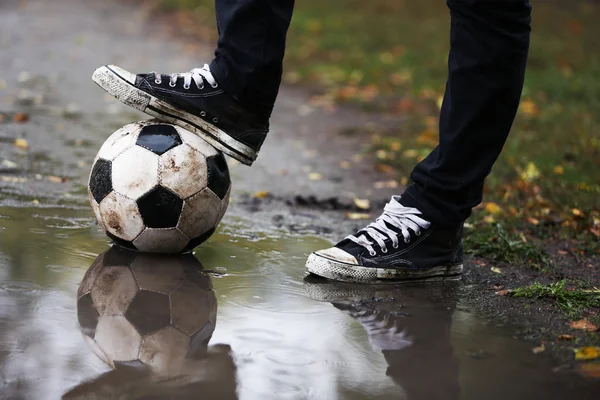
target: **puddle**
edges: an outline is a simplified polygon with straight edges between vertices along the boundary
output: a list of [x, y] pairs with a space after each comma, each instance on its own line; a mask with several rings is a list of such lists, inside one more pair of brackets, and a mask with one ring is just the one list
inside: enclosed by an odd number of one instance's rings
[[215, 399], [543, 399], [591, 398], [598, 393], [598, 382], [563, 369], [545, 354], [532, 355], [532, 343], [513, 339], [510, 329], [475, 315], [461, 305], [461, 295], [467, 289], [460, 285], [370, 286], [343, 284], [306, 278], [303, 265], [307, 253], [330, 243], [315, 237], [252, 230], [250, 221], [228, 217], [219, 232], [192, 257], [161, 257], [127, 253], [109, 248], [107, 238], [95, 227], [87, 209], [0, 207], [0, 353], [2, 398], [18, 399], [157, 398], [191, 399], [200, 397]]

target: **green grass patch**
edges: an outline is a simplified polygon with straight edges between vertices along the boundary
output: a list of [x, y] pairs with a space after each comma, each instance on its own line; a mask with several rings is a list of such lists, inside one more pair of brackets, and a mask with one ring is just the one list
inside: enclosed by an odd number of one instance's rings
[[541, 269], [549, 266], [549, 258], [547, 253], [540, 247], [529, 242], [523, 234], [519, 235], [507, 232], [503, 225], [499, 224], [490, 224], [478, 229], [473, 229], [466, 232], [464, 240], [465, 244], [465, 250], [468, 254], [497, 262], [513, 263], [524, 264], [536, 269]]
[[596, 288], [591, 289], [575, 288], [567, 288], [566, 280], [556, 282], [545, 285], [537, 282], [527, 287], [514, 289], [512, 293], [514, 297], [522, 297], [534, 299], [546, 299], [554, 302], [571, 318], [579, 317], [584, 312], [591, 309], [600, 307], [600, 290]]

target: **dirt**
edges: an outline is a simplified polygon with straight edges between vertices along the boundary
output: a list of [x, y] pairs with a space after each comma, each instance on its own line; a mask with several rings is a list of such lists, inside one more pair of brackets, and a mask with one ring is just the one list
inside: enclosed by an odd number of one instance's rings
[[[109, 98], [91, 82], [91, 73], [100, 65], [113, 63], [131, 71], [184, 72], [211, 60], [212, 45], [173, 35], [167, 17], [147, 14], [146, 9], [116, 2], [85, 2], [81, 0], [64, 0], [60, 2], [4, 0], [0, 6], [0, 79], [7, 87], [0, 92], [0, 112], [6, 115], [23, 111], [29, 115], [29, 122], [4, 121], [0, 126], [0, 140], [9, 144], [18, 138], [25, 138], [30, 146], [26, 151], [5, 143], [0, 148], [0, 160], [11, 161], [0, 174], [0, 202], [4, 205], [23, 206], [89, 208], [86, 187], [92, 160], [103, 141], [115, 130], [128, 122], [149, 118]], [[241, 216], [254, 220], [256, 232], [265, 226], [325, 237], [334, 242], [366, 225], [370, 219], [355, 220], [347, 217], [347, 212], [368, 212], [375, 218], [390, 195], [401, 193], [401, 188], [375, 188], [374, 183], [395, 178], [375, 170], [373, 156], [364, 150], [369, 146], [368, 137], [340, 135], [344, 129], [371, 124], [385, 126], [402, 123], [402, 117], [387, 117], [358, 111], [349, 107], [326, 110], [310, 104], [311, 94], [303, 89], [282, 87], [273, 115], [271, 132], [254, 166], [249, 168], [228, 160], [233, 186], [228, 218]], [[511, 288], [530, 284], [544, 275], [515, 265], [501, 265], [501, 275], [467, 258], [461, 300], [465, 306], [492, 317], [497, 323], [515, 326], [515, 335], [532, 340], [532, 346], [566, 333], [577, 334], [580, 338], [578, 345], [593, 343], [597, 335], [585, 335], [568, 329], [565, 315], [550, 303], [497, 295], [491, 286]], [[554, 351], [563, 361], [571, 361], [573, 357], [568, 345], [559, 344]], [[584, 277], [588, 271], [582, 263], [567, 264], [570, 273], [577, 269]], [[357, 199], [370, 199], [370, 209], [359, 208], [353, 201]], [[65, 178], [62, 183], [46, 180], [49, 175]]]

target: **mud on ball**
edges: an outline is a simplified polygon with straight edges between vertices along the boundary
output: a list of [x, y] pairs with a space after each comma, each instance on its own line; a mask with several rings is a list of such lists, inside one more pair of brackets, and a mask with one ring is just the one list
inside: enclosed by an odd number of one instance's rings
[[110, 238], [120, 246], [145, 252], [174, 253], [189, 251], [203, 242], [213, 234], [227, 209], [231, 184], [227, 163], [223, 155], [199, 137], [182, 128], [155, 120], [130, 123], [109, 136], [99, 151], [93, 164], [88, 184], [89, 200], [97, 220]]

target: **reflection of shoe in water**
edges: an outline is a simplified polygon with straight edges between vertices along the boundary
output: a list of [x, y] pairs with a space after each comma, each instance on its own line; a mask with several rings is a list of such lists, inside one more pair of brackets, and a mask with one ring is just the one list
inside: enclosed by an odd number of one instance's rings
[[458, 286], [458, 282], [451, 282], [428, 285], [419, 284], [413, 285], [367, 285], [334, 281], [310, 275], [304, 278], [304, 288], [307, 296], [314, 300], [330, 302], [334, 307], [347, 312], [360, 323], [367, 333], [372, 347], [381, 351], [388, 365], [386, 375], [391, 377], [406, 395], [401, 398], [420, 400], [458, 400], [460, 392], [458, 377], [458, 363], [454, 357], [450, 339], [450, 331]]
[[94, 73], [92, 78], [98, 85], [124, 103], [161, 120], [172, 123], [197, 134], [217, 149], [246, 165], [251, 165], [255, 160], [269, 129], [269, 115], [262, 115], [242, 104], [235, 98], [223, 91], [211, 73], [209, 66], [205, 64], [203, 68], [196, 68], [187, 73], [165, 74], [155, 73], [135, 74], [113, 65], [108, 65], [98, 68]]
[[309, 256], [306, 265], [309, 272], [322, 277], [338, 281], [371, 283], [378, 282], [428, 280], [459, 280], [463, 270], [462, 257], [462, 228], [451, 230], [439, 229], [421, 217], [421, 213], [418, 209], [402, 206], [400, 196], [394, 196], [386, 206], [383, 213], [377, 220], [355, 234], [347, 237], [332, 248], [316, 251]]

